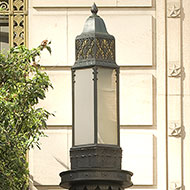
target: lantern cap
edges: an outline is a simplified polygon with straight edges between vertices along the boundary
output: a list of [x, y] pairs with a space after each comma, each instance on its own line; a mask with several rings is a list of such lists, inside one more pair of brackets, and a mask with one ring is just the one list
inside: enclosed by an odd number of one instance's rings
[[91, 11], [92, 15], [88, 17], [84, 25], [83, 32], [79, 35], [76, 38], [75, 45], [76, 43], [76, 48], [75, 52], [76, 56], [76, 60], [75, 63], [72, 68], [81, 68], [97, 66], [116, 68], [119, 66], [115, 63], [115, 40], [114, 36], [110, 35], [107, 31], [104, 21], [101, 17], [97, 15], [98, 11], [98, 9], [95, 3], [91, 6]]
[[106, 35], [109, 35], [106, 28], [105, 24], [103, 20], [100, 16], [97, 15], [98, 9], [95, 3], [94, 3], [91, 8], [91, 11], [92, 15], [86, 20], [83, 30], [82, 34], [79, 36], [83, 36], [83, 34], [85, 35], [87, 33], [92, 33], [96, 34], [98, 33]]

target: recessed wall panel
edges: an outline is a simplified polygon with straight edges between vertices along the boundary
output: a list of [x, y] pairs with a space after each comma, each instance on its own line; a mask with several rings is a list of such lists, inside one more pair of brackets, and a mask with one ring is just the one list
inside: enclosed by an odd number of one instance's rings
[[[102, 11], [100, 15], [104, 20], [107, 28], [108, 32], [114, 36], [116, 40], [116, 60], [118, 65], [125, 66], [152, 66], [154, 61], [153, 42], [153, 21], [151, 15], [133, 15], [122, 12], [119, 14], [113, 14], [108, 12]], [[68, 63], [72, 65], [75, 60], [75, 37], [81, 33], [83, 29], [84, 24], [89, 15], [89, 11], [82, 9], [77, 11], [70, 9], [68, 13], [68, 59]]]
[[40, 102], [37, 107], [42, 107], [46, 109], [51, 113], [52, 113], [56, 116], [50, 116], [47, 123], [49, 125], [71, 125], [72, 123], [72, 106], [71, 102], [72, 98], [71, 85], [71, 71], [55, 70], [48, 70], [50, 71], [46, 71], [49, 76], [53, 86], [53, 89], [49, 88], [49, 92], [46, 92], [46, 97], [45, 99], [40, 101]]
[[124, 13], [112, 16], [111, 14], [102, 14], [102, 18], [103, 17], [107, 27], [108, 32], [114, 36], [116, 40], [116, 60], [118, 65], [135, 66], [152, 66], [154, 58], [153, 57], [153, 23], [152, 16], [150, 15], [133, 15], [129, 12], [128, 14]]
[[41, 149], [35, 148], [30, 150], [30, 158], [29, 160], [30, 164], [30, 169], [34, 185], [58, 185], [60, 182], [60, 178], [59, 174], [63, 171], [67, 171], [69, 168], [69, 161], [70, 163], [69, 154], [70, 145], [69, 141], [71, 141], [71, 129], [65, 129], [61, 128], [59, 129], [51, 129], [45, 130], [45, 135], [46, 133], [47, 137], [42, 137], [40, 140], [41, 146], [40, 144]]
[[30, 30], [29, 35], [29, 48], [33, 48], [39, 46], [43, 40], [46, 40], [51, 41], [51, 47], [52, 51], [51, 56], [49, 53], [46, 49], [42, 52], [40, 64], [43, 65], [50, 66], [54, 66], [67, 65], [67, 24], [66, 11], [63, 9], [59, 11], [55, 11], [51, 9], [45, 10], [36, 10], [32, 9], [30, 10], [31, 14], [29, 18], [29, 26]]
[[[36, 7], [46, 7], [44, 6], [53, 7], [57, 7], [55, 6], [62, 7], [72, 6], [75, 7], [90, 6], [95, 2], [92, 0], [80, 0], [80, 2], [75, 0], [40, 0], [42, 1], [37, 0], [33, 0], [33, 6]], [[101, 0], [96, 0], [96, 4], [99, 6], [118, 6], [135, 7], [151, 7], [152, 5], [152, 0], [105, 0], [107, 1]]]
[[137, 132], [129, 132], [129, 130], [123, 129], [121, 129], [121, 147], [123, 151], [122, 164], [122, 169], [132, 171], [134, 174], [132, 178], [134, 185], [153, 185], [153, 136], [152, 134]]
[[152, 125], [153, 123], [153, 78], [151, 74], [133, 74], [125, 71], [121, 71], [120, 78], [120, 124], [123, 125]]
[[117, 6], [121, 6], [134, 7], [151, 7], [152, 5], [152, 0], [117, 0]]
[[69, 65], [73, 65], [75, 61], [75, 40], [76, 36], [81, 34], [83, 30], [84, 25], [86, 20], [89, 16], [89, 11], [82, 9], [76, 9], [78, 10], [73, 9], [69, 9], [68, 14], [68, 63]]

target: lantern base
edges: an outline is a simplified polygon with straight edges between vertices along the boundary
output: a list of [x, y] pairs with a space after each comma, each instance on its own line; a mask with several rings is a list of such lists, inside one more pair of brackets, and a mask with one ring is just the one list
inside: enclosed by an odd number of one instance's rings
[[121, 190], [125, 188], [131, 187], [133, 185], [131, 181], [132, 172], [121, 170], [121, 163], [122, 151], [120, 147], [116, 145], [92, 144], [94, 145], [83, 145], [70, 148], [71, 170], [60, 173], [61, 181], [60, 186], [67, 189], [74, 190]]
[[[89, 169], [85, 170], [72, 170], [60, 173], [61, 181], [60, 186], [67, 189], [74, 190], [121, 190], [121, 189], [130, 187], [133, 185], [131, 181], [131, 176], [133, 175], [131, 172], [122, 170], [115, 170], [95, 169]], [[95, 188], [99, 187], [99, 189]]]
[[96, 145], [77, 146], [70, 149], [71, 169], [78, 169], [97, 168], [104, 168], [108, 169], [119, 170], [121, 169], [121, 165], [122, 151], [120, 147], [115, 145], [111, 145], [95, 144]]

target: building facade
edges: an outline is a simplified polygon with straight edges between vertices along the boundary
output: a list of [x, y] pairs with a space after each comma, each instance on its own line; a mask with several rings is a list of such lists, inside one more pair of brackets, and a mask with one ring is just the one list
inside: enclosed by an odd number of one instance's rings
[[[190, 0], [94, 0], [99, 8], [99, 15], [104, 19], [108, 32], [116, 37], [116, 61], [120, 68], [120, 113], [121, 135], [121, 146], [123, 150], [123, 158], [122, 163], [123, 169], [129, 170], [134, 173], [132, 180], [134, 184], [133, 189], [165, 190], [190, 189], [190, 154], [189, 150], [190, 144], [190, 20]], [[56, 115], [48, 120], [48, 128], [45, 132], [48, 137], [41, 138], [41, 150], [34, 148], [29, 153], [29, 164], [31, 176], [31, 190], [53, 190], [60, 189], [59, 185], [60, 181], [59, 173], [70, 168], [69, 151], [71, 144], [72, 107], [71, 102], [71, 73], [70, 69], [75, 60], [75, 37], [81, 33], [86, 19], [90, 14], [90, 8], [94, 1], [90, 0], [8, 0], [0, 0], [0, 49], [22, 44], [31, 48], [36, 47], [45, 39], [52, 41], [52, 55], [44, 51], [41, 58], [41, 62], [53, 83], [54, 89], [50, 89], [45, 100], [39, 104]]]

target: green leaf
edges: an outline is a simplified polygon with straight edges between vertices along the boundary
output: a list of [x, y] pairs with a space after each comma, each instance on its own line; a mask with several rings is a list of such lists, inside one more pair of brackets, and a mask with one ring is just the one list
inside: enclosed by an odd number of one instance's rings
[[51, 47], [50, 46], [46, 46], [46, 48], [51, 55], [52, 52]]

